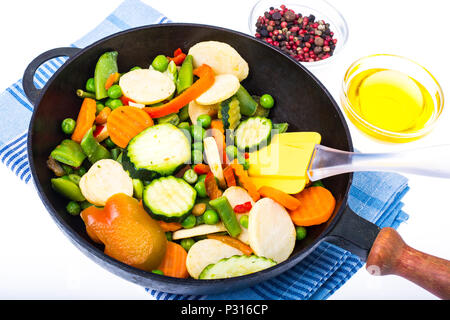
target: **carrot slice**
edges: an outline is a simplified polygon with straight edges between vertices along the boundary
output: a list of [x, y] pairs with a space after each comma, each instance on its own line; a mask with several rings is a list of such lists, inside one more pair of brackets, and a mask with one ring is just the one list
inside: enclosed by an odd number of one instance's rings
[[282, 191], [272, 187], [267, 186], [263, 186], [258, 189], [258, 191], [261, 196], [270, 198], [275, 201], [289, 210], [293, 210], [297, 209], [300, 205], [300, 201], [296, 198]]
[[250, 255], [254, 252], [253, 251], [250, 246], [247, 245], [241, 241], [235, 238], [228, 236], [210, 234], [206, 236], [208, 237], [206, 238], [218, 240], [241, 251], [246, 255]]
[[236, 182], [234, 174], [232, 167], [228, 166], [223, 170], [224, 177], [227, 185], [227, 187], [236, 186]]
[[320, 224], [326, 222], [332, 214], [334, 210], [336, 202], [330, 191], [325, 188], [318, 186], [314, 186], [305, 189], [301, 192], [293, 196], [300, 201], [300, 205], [297, 209], [289, 211], [289, 213], [294, 224], [298, 226], [308, 226]]
[[120, 76], [121, 75], [117, 72], [110, 74], [105, 83], [105, 89], [107, 90], [115, 83], [119, 80]]
[[204, 163], [199, 163], [194, 166], [194, 171], [198, 174], [200, 175], [209, 173], [211, 171], [209, 165], [203, 164]]
[[189, 275], [186, 266], [187, 253], [185, 249], [180, 245], [174, 242], [168, 241], [167, 243], [166, 252], [164, 257], [158, 269], [162, 271], [164, 275], [177, 278], [187, 278]]
[[166, 232], [171, 232], [176, 231], [182, 228], [182, 226], [180, 223], [176, 222], [166, 222], [159, 220], [157, 220], [157, 221], [165, 233]]
[[113, 142], [121, 148], [125, 148], [130, 140], [145, 129], [153, 125], [153, 121], [147, 113], [141, 109], [129, 106], [122, 106], [113, 110], [107, 119], [107, 126], [110, 137]]
[[247, 191], [254, 201], [258, 201], [260, 199], [260, 195], [256, 187], [252, 181], [250, 179], [247, 173], [244, 169], [243, 166], [235, 161], [235, 162], [230, 164], [236, 176], [239, 180], [239, 184], [245, 189], [247, 190]]
[[226, 146], [225, 132], [222, 120], [218, 119], [216, 119], [211, 121], [211, 134], [214, 138], [216, 142], [219, 152], [222, 163], [227, 163]]
[[82, 139], [88, 130], [93, 126], [96, 116], [96, 100], [89, 98], [85, 98], [80, 109], [77, 119], [75, 129], [71, 137], [73, 141], [80, 143]]
[[105, 124], [107, 121], [107, 119], [111, 112], [111, 109], [108, 107], [104, 107], [99, 113], [95, 119], [95, 123], [98, 124]]

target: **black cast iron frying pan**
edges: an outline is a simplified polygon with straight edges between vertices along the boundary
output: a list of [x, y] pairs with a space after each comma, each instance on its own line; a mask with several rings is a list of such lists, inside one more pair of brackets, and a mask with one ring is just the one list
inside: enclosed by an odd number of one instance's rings
[[[336, 103], [323, 85], [307, 70], [288, 56], [254, 38], [238, 32], [211, 26], [192, 24], [165, 24], [140, 27], [109, 36], [83, 49], [69, 47], [53, 49], [42, 54], [30, 63], [23, 76], [23, 87], [28, 98], [35, 106], [28, 137], [28, 152], [32, 175], [40, 197], [57, 225], [81, 251], [97, 263], [118, 276], [143, 286], [162, 291], [180, 294], [200, 294], [217, 293], [251, 286], [280, 274], [298, 263], [323, 241], [331, 242], [351, 251], [367, 262], [367, 269], [374, 274], [397, 274], [413, 281], [442, 298], [450, 298], [450, 272], [447, 261], [421, 253], [406, 246], [394, 230], [388, 228], [381, 230], [375, 225], [359, 217], [347, 206], [347, 198], [352, 179], [351, 173], [326, 179], [324, 183], [337, 199], [335, 212], [327, 223], [309, 228], [307, 238], [297, 244], [291, 257], [286, 261], [260, 272], [236, 278], [203, 281], [191, 279], [179, 279], [162, 276], [133, 268], [105, 255], [101, 246], [90, 241], [81, 218], [68, 215], [65, 211], [66, 202], [51, 189], [50, 182], [53, 173], [46, 168], [46, 161], [51, 151], [64, 137], [60, 129], [61, 120], [68, 117], [76, 118], [81, 101], [75, 94], [75, 89], [83, 87], [87, 78], [91, 77], [98, 57], [106, 51], [115, 50], [119, 52], [119, 70], [127, 70], [135, 66], [147, 67], [154, 56], [161, 53], [169, 54], [179, 46], [185, 51], [199, 41], [214, 40], [225, 42], [234, 47], [249, 64], [250, 73], [244, 84], [248, 91], [256, 94], [269, 93], [276, 97], [277, 107], [273, 109], [271, 116], [275, 122], [289, 122], [289, 131], [315, 131], [321, 133], [323, 145], [342, 150], [353, 151], [352, 142], [347, 125]], [[38, 67], [45, 62], [57, 56], [66, 56], [70, 58], [52, 77], [41, 91], [33, 85], [33, 77]]]

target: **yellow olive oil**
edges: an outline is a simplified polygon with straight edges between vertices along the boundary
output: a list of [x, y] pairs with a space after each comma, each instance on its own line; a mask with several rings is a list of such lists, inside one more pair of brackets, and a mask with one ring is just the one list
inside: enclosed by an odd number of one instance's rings
[[[374, 126], [386, 131], [401, 133], [414, 133], [424, 128], [427, 122], [432, 116], [435, 110], [433, 100], [429, 92], [418, 81], [399, 71], [383, 69], [370, 69], [362, 72], [355, 76], [350, 82], [347, 95], [350, 102], [358, 116]], [[360, 123], [351, 119], [359, 128], [366, 132], [369, 128], [362, 128]], [[390, 139], [377, 136], [389, 142]]]

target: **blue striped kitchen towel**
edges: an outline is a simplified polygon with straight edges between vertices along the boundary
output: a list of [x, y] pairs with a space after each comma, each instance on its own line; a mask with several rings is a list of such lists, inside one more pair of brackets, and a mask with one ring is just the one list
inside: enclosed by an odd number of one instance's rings
[[[155, 291], [150, 288], [146, 289], [155, 299], [299, 299], [326, 299], [349, 279], [363, 264], [357, 257], [346, 251], [331, 244], [323, 243], [296, 266], [290, 270], [275, 278], [248, 289], [216, 295], [204, 296], [182, 296]], [[396, 174], [386, 173], [356, 173], [354, 178], [349, 198], [349, 204], [356, 213], [380, 226], [390, 226], [395, 228], [409, 217], [402, 210], [403, 205], [401, 200], [408, 189], [406, 178]], [[27, 131], [33, 109], [33, 105], [27, 100], [23, 90], [21, 81], [17, 81], [5, 90], [0, 96], [0, 159], [13, 173], [26, 183], [30, 182], [31, 178], [26, 149]], [[81, 39], [71, 45], [75, 47], [84, 47], [108, 35], [130, 28], [144, 25], [170, 22], [168, 18], [147, 5], [137, 0], [126, 0], [98, 26]], [[66, 58], [55, 58], [42, 65], [38, 70], [35, 76], [34, 82], [37, 88], [42, 88], [48, 80], [59, 67], [64, 64]]]

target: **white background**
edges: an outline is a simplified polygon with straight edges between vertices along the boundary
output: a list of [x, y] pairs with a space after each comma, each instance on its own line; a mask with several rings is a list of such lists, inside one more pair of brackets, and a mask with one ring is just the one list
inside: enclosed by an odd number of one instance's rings
[[[26, 186], [0, 164], [0, 197], [2, 204], [0, 227], [0, 299], [150, 299], [149, 295], [139, 286], [129, 283], [102, 269], [83, 255], [66, 239], [53, 222], [31, 186]], [[350, 37], [345, 49], [335, 62], [323, 70], [315, 71], [316, 76], [322, 81], [338, 101], [340, 84], [347, 67], [355, 60], [363, 56], [376, 53], [393, 53], [406, 56], [420, 62], [428, 68], [440, 82], [446, 95], [450, 86], [449, 69], [448, 11], [445, 0], [409, 1], [379, 0], [375, 1], [335, 0], [333, 4], [339, 9], [347, 20], [350, 30]], [[67, 45], [75, 41], [92, 29], [120, 4], [121, 0], [83, 1], [54, 1], [48, 0], [32, 1], [14, 0], [0, 3], [0, 92], [20, 78], [28, 63], [39, 54], [49, 49]], [[416, 249], [445, 258], [450, 259], [449, 239], [450, 235], [449, 180], [408, 176], [411, 189], [404, 199], [406, 211], [411, 218], [398, 229], [405, 241]], [[254, 1], [238, 0], [216, 1], [176, 1], [172, 0], [156, 1], [145, 1], [176, 22], [191, 22], [218, 25], [248, 33], [247, 18]], [[333, 295], [330, 299], [436, 299], [431, 294], [404, 279], [394, 276], [375, 277], [369, 275], [363, 268]], [[447, 143], [450, 137], [450, 116], [447, 109], [433, 133], [420, 141], [404, 145], [385, 145], [364, 137], [349, 123], [355, 147], [364, 152], [393, 151], [416, 147]], [[439, 157], [431, 153], [429, 157]]]

